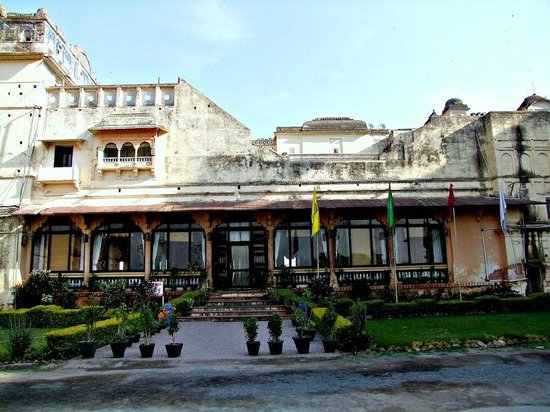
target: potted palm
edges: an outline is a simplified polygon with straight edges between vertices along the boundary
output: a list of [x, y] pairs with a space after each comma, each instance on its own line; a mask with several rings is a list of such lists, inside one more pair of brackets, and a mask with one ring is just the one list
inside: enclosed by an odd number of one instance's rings
[[154, 315], [152, 310], [146, 304], [140, 308], [139, 312], [140, 316], [139, 322], [144, 336], [143, 343], [140, 344], [139, 347], [142, 358], [148, 358], [152, 357], [154, 350], [155, 344], [150, 340], [153, 334], [157, 327], [157, 322]]
[[257, 356], [259, 352], [260, 345], [260, 341], [256, 340], [258, 333], [258, 322], [257, 318], [253, 317], [249, 317], [244, 319], [243, 317], [242, 322], [246, 339], [247, 348], [249, 356]]
[[126, 306], [123, 304], [115, 310], [115, 318], [118, 320], [117, 331], [114, 336], [113, 340], [110, 345], [112, 352], [114, 358], [120, 358], [124, 357], [125, 351], [128, 344], [127, 330], [128, 318], [128, 312]]
[[164, 314], [162, 318], [162, 322], [166, 325], [168, 333], [172, 338], [172, 342], [165, 345], [167, 356], [172, 358], [181, 356], [181, 354], [183, 343], [179, 343], [175, 342], [175, 335], [179, 330], [179, 326], [177, 317], [173, 308], [171, 304], [165, 304], [165, 311], [160, 312]]
[[83, 313], [85, 327], [86, 333], [86, 339], [79, 342], [81, 353], [83, 358], [94, 358], [97, 347], [97, 342], [95, 339], [95, 329], [96, 323], [101, 317], [104, 311], [103, 307], [93, 304], [82, 309]]
[[280, 339], [282, 334], [282, 318], [278, 313], [274, 313], [269, 317], [267, 326], [270, 337], [270, 339], [268, 342], [270, 353], [272, 355], [278, 355], [282, 354], [283, 346], [284, 341]]

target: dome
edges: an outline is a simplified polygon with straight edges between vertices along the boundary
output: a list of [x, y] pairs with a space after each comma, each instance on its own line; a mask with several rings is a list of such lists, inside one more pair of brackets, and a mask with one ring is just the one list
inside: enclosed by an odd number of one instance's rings
[[462, 115], [466, 113], [470, 108], [465, 104], [464, 104], [462, 100], [458, 98], [452, 98], [446, 101], [445, 106], [442, 112], [442, 115], [452, 115], [450, 116], [458, 115]]
[[517, 111], [525, 111], [530, 110], [531, 106], [542, 103], [543, 105], [546, 104], [550, 104], [550, 100], [547, 99], [541, 96], [534, 94], [532, 95], [527, 97], [523, 100], [522, 104], [518, 107]]
[[321, 117], [305, 122], [302, 126], [302, 130], [367, 130], [367, 125], [364, 121], [352, 119], [348, 117]]

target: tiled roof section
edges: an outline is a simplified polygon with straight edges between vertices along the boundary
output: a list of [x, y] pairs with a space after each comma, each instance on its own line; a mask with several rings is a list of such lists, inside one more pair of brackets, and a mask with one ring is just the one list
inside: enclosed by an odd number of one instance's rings
[[348, 117], [321, 117], [305, 122], [302, 126], [302, 130], [368, 130], [367, 125], [364, 121], [352, 119]]
[[531, 105], [542, 102], [545, 103], [550, 103], [550, 100], [547, 99], [541, 96], [534, 94], [532, 95], [527, 97], [523, 100], [522, 104], [518, 107], [517, 111], [524, 111], [528, 110]]
[[[71, 206], [31, 206], [15, 211], [12, 215], [42, 215], [91, 214], [124, 213], [144, 213], [153, 212], [160, 213], [181, 212], [202, 210], [219, 211], [246, 211], [269, 210], [303, 210], [311, 208], [311, 200], [293, 200], [283, 201], [254, 200], [234, 202], [228, 201], [206, 202], [175, 202], [147, 205], [133, 204], [114, 206], [81, 205]], [[363, 208], [387, 208], [387, 199], [340, 199], [336, 200], [318, 199], [319, 209], [345, 210]], [[394, 198], [395, 208], [448, 208], [448, 197], [424, 198]], [[499, 199], [495, 197], [457, 197], [455, 203], [456, 208], [477, 206], [478, 207], [499, 207]], [[521, 199], [512, 199], [506, 199], [508, 206], [520, 206], [529, 204], [542, 203]]]

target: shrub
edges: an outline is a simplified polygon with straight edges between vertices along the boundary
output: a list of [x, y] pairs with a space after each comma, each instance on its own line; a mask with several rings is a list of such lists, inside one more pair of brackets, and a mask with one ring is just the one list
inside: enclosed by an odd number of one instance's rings
[[318, 323], [320, 331], [327, 340], [333, 340], [335, 337], [335, 332], [336, 322], [338, 315], [333, 305], [329, 305], [326, 309], [323, 315]]
[[258, 322], [257, 318], [253, 317], [248, 317], [241, 320], [246, 338], [246, 341], [250, 343], [256, 341], [256, 340], [258, 333]]
[[[51, 331], [46, 334], [46, 352], [50, 358], [57, 359], [65, 359], [77, 356], [80, 352], [79, 342], [86, 339], [87, 333], [85, 325], [78, 325], [72, 327]], [[95, 338], [98, 348], [109, 343], [116, 332], [118, 328], [118, 321], [112, 317], [111, 319], [103, 320], [96, 322], [95, 327]], [[129, 315], [129, 329], [134, 330], [138, 328], [137, 324], [140, 317], [136, 314]]]
[[358, 324], [352, 323], [352, 324], [338, 330], [337, 335], [339, 350], [346, 353], [358, 354], [356, 353], [370, 349], [373, 341], [371, 336], [364, 332], [363, 331]]
[[11, 323], [8, 335], [9, 344], [11, 359], [17, 361], [25, 360], [26, 354], [32, 343], [32, 332], [28, 329], [24, 318], [18, 317], [12, 317]]
[[385, 303], [381, 300], [377, 299], [375, 300], [371, 300], [367, 302], [367, 309], [369, 314], [373, 317], [378, 317], [382, 313]]
[[348, 298], [338, 298], [340, 299], [335, 299], [334, 304], [336, 312], [342, 316], [347, 317], [350, 315], [350, 311], [352, 306], [354, 302], [352, 299]]
[[176, 310], [184, 315], [189, 314], [195, 305], [204, 305], [207, 296], [205, 290], [197, 290], [188, 292], [170, 301], [172, 305]]
[[282, 333], [282, 323], [283, 321], [281, 317], [278, 313], [274, 313], [269, 317], [267, 326], [271, 341], [276, 342], [280, 341]]
[[26, 319], [27, 324], [31, 325], [36, 328], [59, 327], [66, 327], [81, 324], [84, 322], [84, 314], [81, 309], [63, 309], [59, 306], [51, 305], [45, 306], [39, 305], [29, 309], [21, 309], [0, 311], [0, 327], [8, 328], [9, 326], [10, 316], [18, 316]]
[[474, 298], [474, 300], [477, 304], [480, 311], [487, 313], [492, 313], [499, 312], [502, 306], [500, 298], [491, 295], [481, 296]]
[[333, 289], [330, 283], [330, 274], [325, 271], [325, 272], [313, 275], [311, 278], [308, 288], [311, 291], [313, 303], [320, 304], [326, 297], [331, 297], [333, 293]]
[[104, 307], [108, 309], [112, 308], [116, 308], [121, 306], [127, 304], [127, 300], [125, 292], [126, 280], [120, 279], [114, 282], [103, 282], [99, 284], [99, 288], [103, 294], [102, 303]]
[[278, 304], [283, 304], [288, 307], [296, 306], [300, 303], [301, 297], [290, 289], [273, 289], [268, 292], [269, 299]]
[[538, 292], [540, 293], [534, 293], [529, 295], [529, 298], [532, 300], [533, 306], [536, 310], [543, 310], [550, 311], [550, 293]]
[[28, 277], [22, 284], [14, 289], [15, 305], [18, 308], [28, 308], [42, 304], [45, 297], [47, 299], [52, 297], [54, 289], [53, 288], [53, 283], [49, 271], [41, 270], [32, 270]]
[[350, 297], [354, 300], [361, 300], [365, 301], [371, 299], [372, 293], [370, 285], [367, 279], [361, 279], [359, 280], [354, 280], [351, 286]]

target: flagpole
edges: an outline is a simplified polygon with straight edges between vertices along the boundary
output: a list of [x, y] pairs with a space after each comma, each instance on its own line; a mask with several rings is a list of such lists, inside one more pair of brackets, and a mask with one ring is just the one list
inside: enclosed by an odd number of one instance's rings
[[317, 265], [317, 277], [319, 277], [320, 267], [319, 249], [318, 247], [319, 239], [318, 232], [315, 236], [316, 243], [316, 247]]
[[391, 234], [392, 238], [393, 250], [392, 256], [393, 262], [393, 268], [395, 283], [395, 302], [398, 303], [398, 280], [396, 266], [396, 261], [395, 256], [397, 248], [396, 247], [395, 231], [392, 228], [392, 232]]

